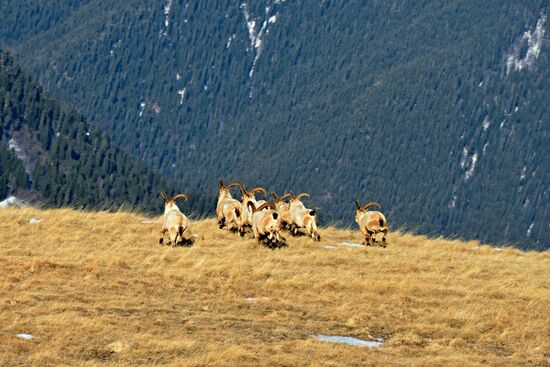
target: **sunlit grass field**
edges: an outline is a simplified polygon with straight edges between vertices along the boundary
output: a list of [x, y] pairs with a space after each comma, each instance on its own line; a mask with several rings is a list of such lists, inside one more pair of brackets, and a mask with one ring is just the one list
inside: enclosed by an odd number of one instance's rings
[[[287, 233], [288, 247], [273, 251], [228, 231], [218, 229], [213, 219], [193, 221], [193, 231], [202, 237], [192, 248], [159, 246], [160, 220], [135, 213], [84, 212], [69, 209], [49, 210], [12, 208], [0, 211], [0, 366], [208, 366], [550, 366], [550, 253], [523, 252], [512, 248], [497, 249], [474, 242], [430, 238], [395, 232], [390, 233], [388, 248], [346, 247], [341, 242], [361, 243], [358, 231], [322, 227], [320, 244], [305, 237], [293, 238]], [[350, 336], [368, 341], [384, 339], [381, 345], [373, 348], [321, 341], [312, 335]], [[30, 341], [16, 336], [23, 333], [34, 336]], [[30, 225], [31, 218], [41, 220]]]

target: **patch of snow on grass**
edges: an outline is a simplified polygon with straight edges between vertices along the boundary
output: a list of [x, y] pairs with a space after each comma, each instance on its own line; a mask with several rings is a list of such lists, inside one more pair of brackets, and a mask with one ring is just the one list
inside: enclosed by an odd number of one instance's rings
[[34, 336], [30, 334], [22, 333], [18, 334], [16, 334], [16, 337], [27, 340], [30, 340], [34, 338]]
[[373, 341], [367, 341], [352, 337], [337, 336], [321, 335], [312, 335], [312, 337], [322, 341], [341, 343], [357, 346], [373, 348], [371, 347], [378, 347], [382, 345], [384, 341], [382, 338], [378, 338]]
[[336, 244], [339, 245], [349, 247], [364, 247], [363, 245], [355, 243], [347, 242], [341, 242]]

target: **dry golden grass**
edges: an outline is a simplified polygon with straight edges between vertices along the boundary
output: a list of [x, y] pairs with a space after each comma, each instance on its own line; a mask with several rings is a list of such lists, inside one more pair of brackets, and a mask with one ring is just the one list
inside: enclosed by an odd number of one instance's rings
[[[470, 365], [517, 366], [550, 366], [550, 253], [523, 252], [513, 249], [496, 250], [475, 242], [463, 242], [392, 233], [389, 248], [323, 248], [341, 241], [361, 241], [357, 231], [322, 228], [323, 241], [317, 244], [306, 238], [289, 238], [289, 248], [272, 250], [256, 245], [255, 241], [218, 229], [212, 219], [194, 223], [194, 230], [205, 237], [192, 248], [158, 246], [159, 223], [141, 223], [149, 219], [134, 213], [90, 213], [66, 209], [44, 210], [27, 208], [0, 210], [0, 366], [25, 365], [118, 366], [123, 365], [310, 366], [461, 366]], [[311, 334], [352, 336], [367, 340], [382, 336], [386, 343], [375, 349], [318, 341]], [[19, 332], [35, 335], [31, 341], [15, 337]], [[42, 219], [38, 224], [28, 224], [30, 217]]]

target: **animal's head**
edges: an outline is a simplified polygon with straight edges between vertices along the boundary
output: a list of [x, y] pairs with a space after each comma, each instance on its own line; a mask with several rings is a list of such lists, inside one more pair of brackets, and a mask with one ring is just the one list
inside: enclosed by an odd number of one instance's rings
[[220, 177], [219, 182], [219, 186], [218, 197], [220, 200], [226, 198], [231, 198], [230, 189], [233, 187], [241, 185], [237, 182], [230, 183], [229, 185], [225, 186], [222, 179]]
[[297, 205], [295, 204], [303, 205], [301, 201], [303, 199], [301, 198], [310, 197], [310, 195], [306, 192], [298, 194], [297, 196], [292, 192], [289, 193], [291, 199], [289, 204], [292, 205]]
[[272, 195], [274, 199], [274, 203], [277, 204], [284, 202], [287, 198], [291, 197], [291, 193], [287, 193], [280, 197], [274, 192], [271, 192], [271, 196]]
[[267, 210], [268, 212], [264, 218], [264, 223], [267, 230], [271, 232], [277, 232], [283, 229], [280, 220], [280, 216], [276, 209], [275, 204], [271, 203], [263, 203], [256, 211]]
[[259, 192], [260, 192], [265, 196], [269, 195], [266, 189], [262, 187], [257, 187], [249, 191], [245, 186], [239, 183], [237, 183], [237, 185], [240, 189], [242, 197], [242, 202], [245, 206], [250, 199], [255, 200], [255, 194]]
[[261, 211], [265, 209], [269, 209], [276, 210], [276, 208], [274, 204], [272, 203], [265, 203], [261, 205], [258, 207], [257, 208], [253, 201], [249, 201], [247, 204], [247, 207], [254, 213]]
[[371, 235], [371, 237], [374, 243], [379, 244], [380, 244], [384, 247], [386, 247], [386, 232], [384, 231], [379, 231]]
[[180, 199], [181, 198], [187, 200], [188, 196], [185, 194], [178, 194], [173, 197], [174, 198], [169, 199], [165, 193], [161, 191], [161, 196], [163, 197], [165, 206], [165, 211], [172, 210], [172, 209], [176, 209], [180, 210], [176, 204], [176, 200]]
[[355, 200], [355, 209], [356, 207], [355, 216], [355, 220], [358, 224], [359, 223], [361, 218], [367, 210], [369, 207], [374, 206], [381, 208], [380, 204], [379, 204], [375, 202], [369, 202], [363, 206], [361, 206], [358, 200]]

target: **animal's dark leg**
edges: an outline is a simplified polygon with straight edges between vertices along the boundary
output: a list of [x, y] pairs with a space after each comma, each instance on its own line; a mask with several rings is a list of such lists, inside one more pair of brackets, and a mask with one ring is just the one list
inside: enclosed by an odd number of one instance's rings
[[164, 236], [167, 230], [166, 229], [162, 229], [164, 230], [161, 230], [159, 242], [160, 245], [163, 245], [164, 240]]

